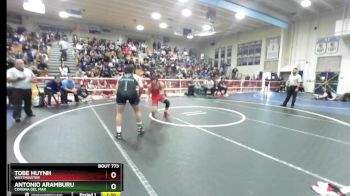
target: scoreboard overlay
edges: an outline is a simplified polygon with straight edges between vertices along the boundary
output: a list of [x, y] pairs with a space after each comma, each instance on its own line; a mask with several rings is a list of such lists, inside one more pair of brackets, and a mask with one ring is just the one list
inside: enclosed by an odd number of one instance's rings
[[76, 196], [74, 195], [83, 196], [119, 196], [123, 189], [123, 164], [119, 163], [63, 163], [65, 164], [50, 163], [46, 164], [38, 163], [23, 164], [19, 163], [13, 163], [8, 165], [8, 191], [14, 196]]

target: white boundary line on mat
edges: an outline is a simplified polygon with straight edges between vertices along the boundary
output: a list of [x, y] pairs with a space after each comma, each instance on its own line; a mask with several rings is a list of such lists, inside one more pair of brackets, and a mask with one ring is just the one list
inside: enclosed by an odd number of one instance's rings
[[236, 141], [223, 136], [217, 134], [203, 128], [202, 127], [194, 126], [190, 123], [181, 119], [175, 117], [171, 117], [179, 121], [188, 125], [192, 125], [193, 127], [198, 129], [203, 132], [218, 138], [236, 145], [241, 147], [247, 150], [255, 153], [262, 156], [263, 157], [279, 163], [284, 165], [288, 167], [299, 171], [306, 174], [322, 180], [333, 184], [340, 187], [345, 187], [345, 186], [339, 183], [326, 178], [321, 176], [320, 175], [307, 170], [300, 167], [287, 162], [279, 159], [267, 154], [253, 148], [240, 143]]
[[150, 196], [157, 196], [157, 194], [140, 170], [137, 167], [130, 157], [122, 147], [114, 140], [113, 136], [109, 131], [107, 127], [101, 119], [96, 112], [93, 107], [116, 104], [113, 102], [108, 102], [110, 103], [106, 103], [91, 105], [79, 108], [77, 108], [62, 112], [49, 116], [38, 121], [32, 124], [26, 128], [16, 137], [13, 148], [16, 159], [21, 163], [28, 163], [28, 162], [23, 156], [20, 150], [20, 143], [25, 134], [29, 132], [31, 129], [40, 124], [52, 118], [59, 116], [61, 116], [68, 113], [80, 110], [91, 108], [95, 115], [109, 135], [120, 152], [125, 159], [132, 170], [136, 175]]

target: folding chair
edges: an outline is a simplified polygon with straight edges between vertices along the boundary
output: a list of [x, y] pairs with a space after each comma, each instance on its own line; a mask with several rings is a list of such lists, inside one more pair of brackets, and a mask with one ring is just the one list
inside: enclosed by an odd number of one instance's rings
[[45, 100], [46, 96], [45, 89], [46, 85], [45, 83], [43, 84], [36, 84], [37, 90], [38, 88], [39, 103], [38, 107], [47, 107], [47, 104]]

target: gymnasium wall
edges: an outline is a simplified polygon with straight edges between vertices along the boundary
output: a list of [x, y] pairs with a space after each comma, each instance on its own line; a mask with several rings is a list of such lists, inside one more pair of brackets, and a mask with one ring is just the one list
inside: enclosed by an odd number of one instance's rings
[[[254, 74], [257, 75], [261, 70], [262, 72], [266, 55], [266, 39], [268, 38], [275, 37], [280, 35], [280, 30], [281, 29], [269, 26], [255, 31], [233, 35], [225, 36], [221, 36], [211, 40], [211, 41], [200, 44], [200, 51], [206, 55], [214, 60], [215, 50], [216, 48], [220, 48], [229, 46], [233, 46], [232, 51], [231, 68], [236, 67], [237, 63], [237, 48], [239, 44], [245, 43], [253, 41], [257, 41], [262, 40], [262, 48], [261, 54], [260, 65], [248, 66], [241, 66], [237, 67], [240, 73], [244, 75], [250, 75]], [[210, 43], [215, 43], [214, 47]], [[220, 52], [219, 55], [220, 58]], [[219, 63], [220, 66], [220, 60]]]
[[[284, 31], [285, 40], [281, 40], [283, 44], [280, 66], [281, 69], [291, 71], [293, 67], [297, 67], [304, 72], [303, 79], [303, 84], [307, 92], [313, 92], [315, 84], [315, 75], [318, 57], [337, 56], [341, 56], [341, 61], [340, 74], [337, 92], [338, 94], [342, 94], [346, 92], [350, 92], [350, 37], [345, 38], [339, 37], [339, 48], [337, 53], [332, 54], [316, 55], [315, 50], [316, 43], [319, 38], [330, 37], [334, 36], [335, 25], [336, 21], [342, 19], [343, 8], [338, 8], [338, 9], [305, 17], [301, 17], [294, 22], [291, 22], [288, 30]], [[243, 75], [250, 74], [248, 75], [256, 74], [260, 71], [263, 71], [266, 54], [266, 38], [281, 36], [282, 30], [278, 28], [269, 27], [251, 32], [248, 32], [241, 34], [226, 36], [222, 36], [203, 43], [199, 44], [200, 52], [214, 59], [215, 49], [228, 46], [233, 45], [231, 64], [231, 68], [236, 66], [237, 62], [237, 45], [241, 43], [245, 43], [251, 41], [262, 40], [262, 49], [261, 64], [256, 66], [239, 66], [238, 69]], [[210, 45], [215, 42], [214, 46]]]
[[290, 57], [288, 63], [290, 65], [297, 66], [304, 70], [304, 78], [303, 78], [305, 90], [313, 93], [315, 81], [315, 75], [318, 57], [337, 56], [341, 56], [341, 62], [339, 82], [337, 93], [342, 94], [346, 92], [350, 92], [350, 39], [339, 38], [339, 48], [337, 53], [332, 54], [316, 55], [315, 50], [316, 43], [319, 38], [330, 37], [334, 36], [335, 26], [336, 20], [342, 19], [343, 8], [338, 9], [333, 11], [302, 18], [301, 18], [294, 23], [289, 30], [292, 32], [290, 37], [291, 41], [286, 47], [290, 47], [291, 49]]

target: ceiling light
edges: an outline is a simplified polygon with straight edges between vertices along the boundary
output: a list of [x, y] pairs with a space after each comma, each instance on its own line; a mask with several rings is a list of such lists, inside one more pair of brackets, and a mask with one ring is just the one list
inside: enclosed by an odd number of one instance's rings
[[204, 24], [202, 28], [204, 31], [208, 31], [212, 28], [211, 25], [206, 24], [205, 25]]
[[187, 35], [188, 40], [189, 39], [193, 39], [194, 36], [192, 34], [188, 34], [190, 35]]
[[68, 16], [69, 17], [82, 18], [82, 10], [78, 9], [67, 9], [63, 12], [66, 12]]
[[178, 0], [179, 2], [184, 3], [188, 1], [189, 0]]
[[175, 30], [174, 35], [180, 36], [184, 36], [183, 35], [181, 32], [176, 31]]
[[63, 18], [68, 18], [69, 16], [69, 14], [68, 13], [64, 11], [60, 11], [59, 14], [60, 17]]
[[168, 25], [165, 23], [163, 22], [159, 24], [159, 27], [163, 29], [167, 28]]
[[45, 14], [45, 6], [42, 2], [41, 0], [25, 0], [23, 3], [23, 9], [28, 11], [42, 14]]
[[137, 25], [136, 28], [138, 31], [143, 31], [144, 30], [144, 26], [142, 25]]
[[307, 7], [311, 6], [311, 1], [309, 0], [304, 0], [300, 3], [302, 7]]
[[192, 14], [191, 10], [187, 9], [183, 9], [182, 12], [181, 12], [183, 16], [188, 17], [192, 15]]
[[210, 36], [216, 34], [216, 32], [214, 31], [212, 32], [201, 32], [194, 35], [197, 36], [202, 37], [206, 36]]
[[161, 18], [161, 14], [157, 12], [153, 12], [151, 15], [152, 18], [156, 20], [159, 20]]
[[240, 20], [245, 18], [245, 13], [240, 11], [235, 14], [236, 19]]
[[59, 13], [59, 16], [62, 18], [67, 18], [71, 17], [78, 18], [82, 18], [82, 15], [69, 9], [68, 9], [64, 11], [60, 11]]

